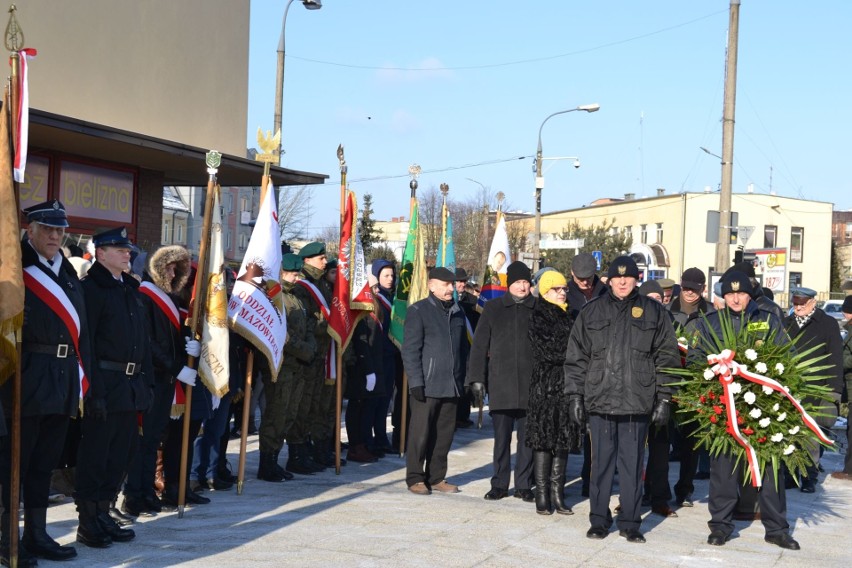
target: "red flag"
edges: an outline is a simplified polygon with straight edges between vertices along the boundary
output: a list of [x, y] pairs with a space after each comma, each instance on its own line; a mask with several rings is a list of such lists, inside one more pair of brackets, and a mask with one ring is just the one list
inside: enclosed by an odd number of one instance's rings
[[363, 250], [357, 230], [355, 192], [347, 191], [338, 257], [337, 274], [329, 317], [328, 332], [338, 343], [341, 349], [345, 349], [351, 338], [357, 323], [367, 312], [374, 310], [373, 295], [368, 282], [366, 264]]

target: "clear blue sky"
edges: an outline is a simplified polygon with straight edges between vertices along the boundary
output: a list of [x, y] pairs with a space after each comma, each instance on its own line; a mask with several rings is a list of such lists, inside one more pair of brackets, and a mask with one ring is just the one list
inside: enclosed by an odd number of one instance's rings
[[[701, 146], [721, 155], [721, 123], [729, 2], [724, 0], [597, 1], [541, 0], [534, 2], [487, 0], [414, 2], [395, 0], [324, 0], [321, 11], [308, 11], [296, 0], [287, 17], [283, 139], [285, 167], [329, 174], [329, 184], [313, 189], [311, 231], [338, 222], [339, 172], [335, 148], [344, 143], [351, 187], [359, 195], [373, 193], [377, 219], [408, 215], [408, 165], [421, 165], [420, 189], [448, 182], [452, 199], [470, 199], [480, 187], [466, 177], [505, 194], [514, 209], [534, 211], [532, 160], [540, 124], [549, 114], [587, 103], [600, 103], [601, 111], [591, 114], [576, 112], [552, 118], [542, 129], [544, 156], [579, 156], [583, 166], [577, 170], [567, 161], [546, 163], [543, 212], [579, 207], [601, 197], [651, 196], [659, 186], [671, 193], [717, 188], [721, 177], [719, 160], [700, 151]], [[772, 190], [780, 195], [833, 202], [836, 209], [852, 209], [849, 136], [852, 131], [852, 76], [850, 72], [852, 1], [828, 0], [816, 3], [787, 0], [741, 0], [733, 192], [744, 192], [750, 182], [759, 193]], [[247, 146], [256, 147], [256, 127], [271, 129], [274, 106], [276, 54], [285, 0], [252, 0]]]

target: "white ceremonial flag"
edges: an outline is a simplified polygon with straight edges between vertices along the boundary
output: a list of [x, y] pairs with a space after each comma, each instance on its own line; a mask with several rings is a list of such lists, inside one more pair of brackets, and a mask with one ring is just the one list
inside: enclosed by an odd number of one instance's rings
[[208, 253], [207, 290], [201, 341], [202, 348], [198, 368], [198, 373], [203, 383], [214, 396], [221, 398], [228, 392], [229, 378], [229, 336], [227, 307], [228, 303], [226, 282], [224, 272], [224, 261], [220, 204], [220, 186], [214, 189], [214, 200], [212, 210], [212, 220]]
[[269, 182], [228, 306], [228, 318], [231, 328], [249, 341], [267, 357], [272, 375], [276, 377], [282, 362], [282, 351], [286, 338], [286, 319], [283, 315], [283, 300], [280, 282], [281, 250], [280, 232], [274, 201], [273, 185]]

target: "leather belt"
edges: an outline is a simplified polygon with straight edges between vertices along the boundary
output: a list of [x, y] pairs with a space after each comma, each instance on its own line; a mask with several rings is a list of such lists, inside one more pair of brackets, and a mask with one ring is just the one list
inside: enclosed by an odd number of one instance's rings
[[39, 353], [44, 354], [53, 355], [57, 358], [63, 359], [75, 355], [74, 345], [70, 344], [45, 344], [30, 342], [24, 342], [21, 349], [25, 352]]
[[133, 376], [141, 372], [141, 363], [128, 362], [126, 363], [101, 360], [98, 363], [99, 368], [103, 370], [121, 372], [128, 376]]

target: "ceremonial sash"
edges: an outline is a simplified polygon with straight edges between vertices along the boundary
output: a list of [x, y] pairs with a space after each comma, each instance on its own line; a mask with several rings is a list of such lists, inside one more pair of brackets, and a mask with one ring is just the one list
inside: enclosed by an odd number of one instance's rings
[[29, 266], [23, 269], [23, 277], [26, 288], [48, 306], [60, 319], [65, 325], [74, 345], [79, 372], [80, 396], [81, 402], [89, 388], [89, 381], [82, 366], [79, 344], [80, 331], [80, 318], [73, 304], [59, 285], [45, 273], [35, 266]]
[[164, 314], [176, 330], [180, 331], [180, 315], [179, 311], [172, 300], [167, 294], [150, 282], [145, 281], [140, 284], [140, 292], [150, 298], [154, 303]]
[[[296, 284], [301, 286], [306, 289], [320, 309], [324, 318], [328, 321], [330, 314], [330, 310], [326, 301], [320, 290], [312, 283], [304, 279], [296, 280]], [[336, 341], [330, 343], [329, 349], [325, 357], [325, 379], [333, 380], [337, 377], [336, 360]]]

